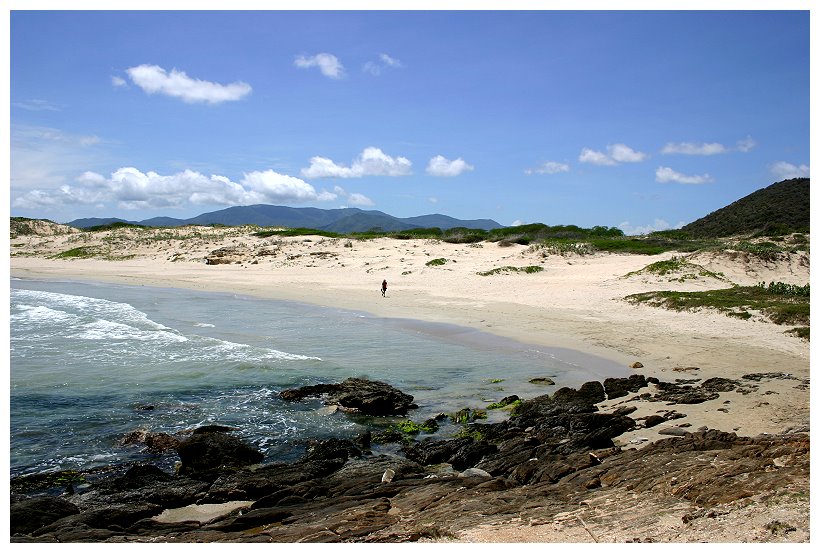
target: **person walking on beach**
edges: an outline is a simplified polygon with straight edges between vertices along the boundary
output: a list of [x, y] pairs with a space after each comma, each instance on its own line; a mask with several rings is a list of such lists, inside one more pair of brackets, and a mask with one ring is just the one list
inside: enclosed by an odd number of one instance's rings
[[384, 298], [386, 293], [387, 287], [388, 285], [386, 280], [383, 280], [381, 290], [382, 295]]

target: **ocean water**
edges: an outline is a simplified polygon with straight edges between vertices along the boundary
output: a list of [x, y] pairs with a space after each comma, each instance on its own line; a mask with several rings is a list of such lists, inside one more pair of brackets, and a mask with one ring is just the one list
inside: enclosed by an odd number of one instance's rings
[[[220, 424], [239, 428], [238, 435], [265, 452], [267, 462], [296, 459], [303, 454], [307, 439], [357, 436], [371, 424], [392, 422], [366, 420], [339, 413], [328, 414], [317, 399], [290, 404], [279, 399], [280, 390], [323, 382], [337, 382], [352, 376], [382, 380], [414, 396], [419, 408], [408, 415], [417, 421], [465, 407], [481, 408], [512, 393], [528, 399], [551, 390], [528, 383], [532, 377], [549, 376], [560, 386], [576, 386], [588, 380], [625, 375], [625, 369], [609, 361], [569, 350], [535, 347], [463, 327], [399, 319], [378, 318], [364, 313], [229, 294], [88, 282], [12, 279], [10, 294], [10, 476], [54, 470], [86, 469], [148, 459], [160, 465], [172, 466], [175, 456], [151, 457], [138, 446], [119, 445], [125, 435], [135, 430], [174, 433], [206, 424]], [[503, 412], [490, 411], [490, 421], [505, 417]], [[439, 435], [445, 437], [456, 429], [444, 427]]]

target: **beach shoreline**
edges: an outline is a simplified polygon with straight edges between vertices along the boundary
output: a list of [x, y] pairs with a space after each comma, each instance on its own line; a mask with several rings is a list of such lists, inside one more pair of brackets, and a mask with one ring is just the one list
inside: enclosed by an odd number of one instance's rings
[[[730, 283], [746, 285], [773, 279], [801, 284], [809, 281], [809, 267], [795, 261], [777, 265], [697, 253], [691, 260], [726, 278], [721, 282], [708, 278], [674, 280], [640, 272], [646, 265], [681, 254], [639, 255], [600, 253], [585, 256], [543, 255], [539, 250], [516, 244], [502, 248], [494, 243], [467, 245], [425, 240], [376, 239], [356, 241], [310, 237], [262, 239], [243, 229], [210, 230], [209, 238], [192, 243], [184, 241], [138, 241], [119, 230], [91, 234], [91, 240], [109, 244], [108, 258], [54, 259], [53, 254], [69, 249], [81, 236], [87, 245], [90, 233], [49, 236], [25, 236], [13, 240], [10, 276], [22, 278], [71, 279], [228, 293], [356, 311], [379, 317], [451, 324], [480, 330], [525, 344], [578, 351], [619, 364], [627, 374], [632, 371], [665, 380], [688, 377], [737, 379], [748, 373], [779, 372], [809, 379], [809, 342], [784, 333], [788, 329], [762, 319], [742, 320], [711, 311], [679, 312], [626, 302], [626, 295], [659, 289], [694, 290], [727, 287]], [[704, 426], [753, 435], [779, 432], [808, 422], [809, 392], [785, 395], [773, 389], [764, 405], [755, 407], [749, 396], [737, 399], [745, 413], [739, 420], [711, 411], [699, 413]], [[543, 268], [537, 273], [478, 274], [499, 267], [536, 266]], [[220, 250], [236, 256], [231, 262], [217, 265], [206, 264], [209, 254]], [[390, 284], [385, 298], [378, 289], [383, 278]], [[118, 237], [120, 246], [109, 246]], [[650, 440], [661, 437], [653, 431]], [[444, 260], [440, 266], [430, 260]]]

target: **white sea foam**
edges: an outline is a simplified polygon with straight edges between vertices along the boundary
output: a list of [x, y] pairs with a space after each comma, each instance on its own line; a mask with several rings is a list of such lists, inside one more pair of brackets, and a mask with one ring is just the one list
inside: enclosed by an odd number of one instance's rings
[[205, 343], [197, 349], [197, 355], [206, 359], [234, 361], [244, 361], [248, 362], [272, 360], [314, 360], [321, 361], [322, 358], [285, 352], [270, 348], [259, 347], [211, 338], [205, 338]]
[[101, 319], [122, 322], [127, 324], [161, 330], [169, 330], [165, 326], [149, 319], [147, 315], [129, 304], [84, 296], [34, 290], [12, 289], [12, 300], [26, 300], [53, 308], [58, 308], [77, 315], [93, 317]]
[[60, 310], [54, 309], [44, 306], [36, 306], [19, 304], [15, 307], [21, 311], [11, 314], [10, 321], [27, 322], [38, 324], [57, 323], [63, 324], [75, 321], [79, 319], [76, 315]]
[[214, 324], [206, 323], [202, 323], [198, 322], [194, 324], [194, 326], [199, 327], [210, 328], [214, 328], [215, 326]]
[[188, 341], [188, 338], [175, 333], [162, 330], [143, 330], [129, 325], [101, 319], [83, 325], [82, 331], [72, 336], [73, 338], [89, 340], [128, 340], [151, 341], [176, 343]]

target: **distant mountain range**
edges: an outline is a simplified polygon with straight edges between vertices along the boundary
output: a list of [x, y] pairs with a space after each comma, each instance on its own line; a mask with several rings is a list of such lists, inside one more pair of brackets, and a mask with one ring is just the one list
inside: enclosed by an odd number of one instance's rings
[[695, 237], [702, 238], [725, 237], [738, 235], [757, 234], [767, 235], [794, 232], [809, 232], [810, 210], [810, 178], [797, 178], [778, 182], [752, 193], [685, 226], [681, 229]]
[[306, 228], [341, 233], [364, 232], [376, 229], [387, 232], [436, 227], [443, 230], [460, 227], [490, 230], [504, 227], [492, 219], [462, 220], [439, 214], [405, 218], [398, 218], [380, 211], [351, 208], [334, 209], [302, 208], [259, 204], [248, 206], [237, 206], [203, 214], [187, 219], [179, 219], [168, 217], [157, 217], [140, 221], [129, 221], [117, 218], [84, 218], [71, 221], [68, 225], [77, 228], [86, 228], [117, 223], [129, 223], [143, 226], [162, 227], [171, 227], [187, 225], [209, 225], [218, 224], [228, 226], [253, 225], [268, 227]]

